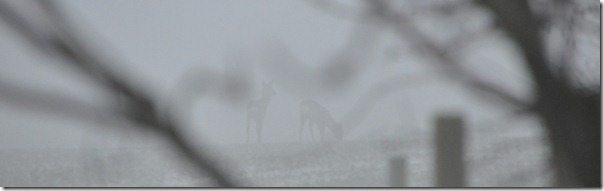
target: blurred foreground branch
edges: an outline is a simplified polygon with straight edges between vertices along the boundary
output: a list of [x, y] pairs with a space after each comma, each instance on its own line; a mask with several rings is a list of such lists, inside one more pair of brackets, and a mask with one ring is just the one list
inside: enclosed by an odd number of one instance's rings
[[[111, 90], [114, 94], [124, 99], [127, 106], [122, 114], [124, 118], [137, 124], [140, 128], [153, 130], [167, 139], [175, 149], [181, 152], [190, 163], [197, 165], [198, 171], [202, 174], [207, 173], [216, 180], [219, 186], [237, 186], [232, 177], [226, 174], [225, 170], [218, 167], [218, 161], [210, 156], [204, 149], [198, 149], [186, 141], [177, 123], [170, 117], [162, 117], [158, 115], [158, 105], [152, 101], [151, 97], [138, 86], [131, 83], [133, 79], [127, 79], [117, 71], [110, 69], [111, 63], [120, 63], [115, 60], [110, 60], [105, 56], [99, 56], [98, 50], [94, 50], [92, 46], [86, 43], [70, 23], [58, 5], [53, 1], [37, 1], [57, 31], [51, 36], [44, 36], [39, 33], [40, 29], [29, 23], [18, 12], [13, 10], [7, 2], [0, 1], [0, 19], [4, 22], [35, 49], [54, 57], [64, 60], [69, 66], [77, 68]], [[49, 100], [53, 105], [66, 104], [64, 100]], [[35, 100], [43, 100], [36, 97], [31, 97]], [[70, 111], [72, 108], [66, 107], [65, 110]], [[48, 101], [38, 102], [47, 103]], [[10, 90], [7, 92], [15, 92]]]
[[548, 66], [553, 65], [545, 59], [543, 38], [540, 34], [540, 23], [534, 16], [527, 1], [477, 1], [494, 13], [502, 29], [506, 31], [510, 36], [517, 43], [526, 60], [526, 65], [536, 83], [536, 104], [537, 111], [543, 120], [548, 131], [554, 154], [553, 163], [556, 167], [558, 186], [569, 187], [581, 186], [592, 187], [601, 187], [601, 127], [599, 105], [601, 104], [599, 91], [596, 95], [587, 95], [572, 89], [567, 78], [556, 76]]
[[402, 37], [408, 37], [415, 40], [419, 46], [431, 54], [434, 58], [438, 60], [437, 64], [447, 70], [440, 70], [443, 71], [443, 75], [458, 79], [463, 81], [472, 88], [492, 97], [504, 103], [517, 107], [525, 107], [530, 105], [528, 101], [510, 94], [494, 84], [489, 83], [481, 79], [475, 75], [463, 69], [459, 60], [454, 57], [439, 45], [435, 43], [427, 36], [416, 28], [413, 24], [413, 20], [407, 15], [404, 12], [392, 10], [389, 6], [386, 1], [379, 0], [377, 1], [368, 1], [369, 5], [377, 9], [381, 10], [379, 15], [374, 15], [385, 24], [390, 26]]
[[[401, 37], [407, 37], [406, 40], [413, 40], [416, 45], [436, 60], [436, 64], [444, 69], [442, 74], [462, 81], [478, 93], [495, 99], [506, 106], [512, 106], [521, 111], [532, 111], [540, 117], [546, 129], [553, 152], [552, 162], [557, 172], [556, 186], [571, 187], [577, 186], [596, 187], [601, 187], [601, 151], [600, 92], [584, 91], [571, 85], [570, 79], [566, 78], [564, 72], [560, 76], [552, 68], [555, 64], [546, 59], [542, 30], [546, 19], [536, 17], [534, 12], [529, 5], [529, 1], [518, 0], [512, 1], [505, 1], [489, 0], [472, 2], [493, 13], [496, 28], [508, 35], [510, 41], [517, 45], [522, 57], [525, 61], [522, 65], [527, 68], [534, 86], [534, 100], [514, 96], [495, 84], [486, 81], [464, 69], [460, 60], [453, 56], [449, 51], [454, 48], [459, 48], [460, 44], [455, 42], [451, 45], [441, 45], [418, 29], [410, 15], [396, 8], [390, 1], [380, 0], [364, 1], [370, 10], [366, 16], [374, 18], [392, 29]], [[562, 60], [562, 65], [570, 65], [573, 60], [567, 55]], [[460, 38], [461, 43], [473, 37], [473, 34]], [[573, 43], [566, 43], [567, 50], [575, 48]], [[487, 33], [497, 32], [488, 28]], [[599, 9], [584, 9], [593, 12]], [[564, 5], [569, 6], [573, 4], [569, 2]]]

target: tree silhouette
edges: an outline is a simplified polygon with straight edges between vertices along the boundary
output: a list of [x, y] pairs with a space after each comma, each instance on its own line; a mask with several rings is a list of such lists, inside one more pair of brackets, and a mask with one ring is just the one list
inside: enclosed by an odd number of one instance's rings
[[[406, 39], [412, 39], [416, 44], [415, 48], [419, 48], [436, 60], [435, 64], [443, 68], [443, 76], [450, 76], [463, 81], [477, 93], [484, 97], [488, 97], [503, 106], [516, 108], [516, 114], [534, 113], [540, 117], [547, 132], [553, 152], [552, 163], [557, 172], [556, 185], [563, 187], [574, 187], [578, 186], [601, 187], [601, 160], [600, 87], [580, 84], [581, 75], [571, 73], [569, 68], [585, 67], [572, 58], [576, 53], [577, 36], [573, 36], [572, 31], [587, 31], [590, 37], [597, 38], [597, 23], [586, 21], [583, 17], [599, 15], [600, 10], [595, 3], [556, 1], [498, 1], [494, 0], [480, 1], [430, 1], [428, 10], [416, 9], [417, 12], [430, 10], [450, 16], [460, 12], [465, 8], [477, 5], [491, 12], [495, 25], [487, 29], [462, 35], [448, 44], [440, 44], [420, 31], [414, 23], [414, 12], [398, 10], [396, 4], [391, 1], [379, 0], [375, 1], [366, 1], [364, 11], [360, 11], [344, 5], [315, 3], [341, 15], [353, 15], [358, 11], [357, 15], [365, 15], [366, 20], [377, 20], [387, 26]], [[496, 84], [483, 80], [474, 74], [464, 69], [463, 62], [449, 52], [453, 49], [458, 48], [469, 41], [480, 38], [482, 33], [491, 34], [497, 31], [503, 31], [510, 41], [516, 45], [524, 60], [523, 64], [529, 72], [534, 87], [533, 100], [510, 94]], [[567, 43], [564, 47], [564, 54], [560, 60], [547, 59], [547, 49], [545, 40], [546, 28], [561, 24], [569, 25], [575, 23], [566, 32]], [[371, 106], [371, 102], [364, 101], [357, 104], [356, 113], [364, 111]], [[556, 15], [557, 11], [563, 11], [568, 14]], [[351, 119], [357, 119], [359, 114], [355, 114]], [[547, 7], [539, 11], [539, 7]], [[587, 72], [593, 74], [600, 71]], [[595, 83], [593, 78], [589, 83]], [[369, 94], [376, 94], [373, 90]], [[376, 96], [367, 96], [372, 99]]]

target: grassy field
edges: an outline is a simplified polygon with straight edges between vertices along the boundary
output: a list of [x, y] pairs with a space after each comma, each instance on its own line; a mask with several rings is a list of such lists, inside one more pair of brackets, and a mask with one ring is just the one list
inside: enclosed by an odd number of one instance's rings
[[[249, 186], [276, 187], [324, 187], [328, 186], [345, 187], [374, 187], [389, 186], [389, 164], [392, 157], [404, 157], [407, 161], [407, 185], [413, 187], [434, 186], [434, 162], [430, 139], [420, 136], [398, 141], [356, 141], [313, 143], [308, 142], [292, 143], [277, 143], [221, 146], [212, 150], [224, 158], [224, 166], [228, 167], [235, 176]], [[152, 187], [161, 186], [170, 187], [211, 185], [211, 181], [206, 177], [196, 174], [168, 149], [139, 149], [28, 149], [0, 150], [0, 186], [9, 187], [28, 187], [47, 186], [76, 187], [99, 186], [124, 187], [137, 186]], [[468, 138], [466, 161], [468, 168], [468, 186], [488, 187], [493, 186], [548, 186], [551, 175], [544, 161], [549, 151], [535, 139], [498, 137]]]

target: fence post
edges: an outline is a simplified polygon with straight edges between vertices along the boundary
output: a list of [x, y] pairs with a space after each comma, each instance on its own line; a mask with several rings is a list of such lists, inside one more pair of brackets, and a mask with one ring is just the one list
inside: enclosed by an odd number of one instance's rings
[[436, 124], [436, 133], [435, 137], [436, 153], [436, 165], [437, 187], [464, 187], [466, 175], [464, 161], [464, 133], [463, 120], [461, 116], [456, 114], [437, 115]]
[[391, 159], [390, 164], [390, 186], [393, 187], [405, 187], [406, 181], [406, 175], [405, 177], [406, 169], [406, 160], [402, 157], [395, 157]]

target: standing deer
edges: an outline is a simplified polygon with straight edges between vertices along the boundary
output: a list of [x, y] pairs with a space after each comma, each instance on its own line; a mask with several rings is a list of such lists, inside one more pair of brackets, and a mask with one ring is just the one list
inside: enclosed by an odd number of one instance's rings
[[265, 117], [268, 104], [272, 96], [276, 95], [276, 94], [272, 86], [273, 81], [267, 83], [264, 81], [262, 81], [262, 95], [260, 99], [250, 101], [247, 106], [247, 134], [246, 143], [249, 143], [249, 139], [250, 123], [252, 120], [255, 122], [255, 126], [257, 130], [257, 142], [261, 144], [262, 133], [263, 121]]
[[330, 112], [318, 103], [312, 100], [305, 100], [300, 103], [299, 110], [300, 110], [301, 122], [299, 138], [301, 141], [302, 137], [302, 132], [304, 127], [307, 122], [309, 122], [309, 129], [311, 136], [314, 142], [314, 134], [312, 130], [315, 125], [319, 128], [320, 138], [323, 142], [324, 132], [326, 127], [330, 129], [330, 130], [337, 140], [342, 140], [343, 134], [342, 127], [341, 123], [336, 122], [333, 118]]

